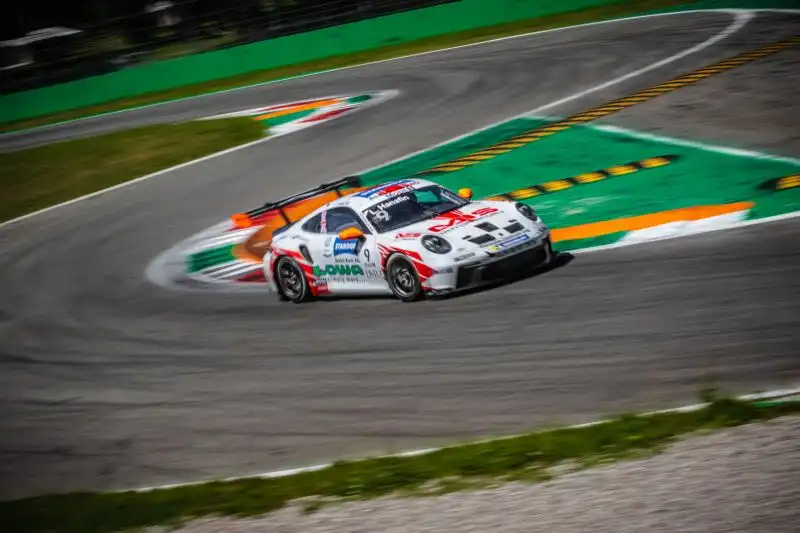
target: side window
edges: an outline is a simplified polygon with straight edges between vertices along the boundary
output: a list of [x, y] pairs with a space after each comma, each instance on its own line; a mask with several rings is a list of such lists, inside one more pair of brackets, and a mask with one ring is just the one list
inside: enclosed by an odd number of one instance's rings
[[359, 218], [353, 210], [345, 207], [338, 207], [326, 211], [326, 233], [337, 233], [349, 227], [356, 227], [365, 233], [369, 233], [367, 229], [362, 223]]
[[312, 217], [308, 220], [302, 225], [302, 230], [313, 233], [321, 233], [321, 218], [322, 214], [321, 213]]

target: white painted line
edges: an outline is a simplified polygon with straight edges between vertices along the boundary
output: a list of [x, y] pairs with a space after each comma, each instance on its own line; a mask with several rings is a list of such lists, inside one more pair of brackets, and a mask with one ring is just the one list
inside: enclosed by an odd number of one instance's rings
[[[591, 122], [572, 126], [574, 128], [592, 129], [609, 133], [622, 135], [634, 138], [697, 149], [731, 156], [772, 161], [791, 164], [800, 166], [800, 158], [794, 158], [789, 156], [772, 154], [766, 152], [720, 145], [674, 137], [660, 134], [654, 134], [615, 125], [605, 124], [598, 122]], [[545, 114], [530, 114], [527, 118], [552, 122], [558, 122], [563, 120], [567, 117]]]
[[[800, 159], [766, 153], [757, 151], [734, 148], [642, 132], [617, 126], [588, 123], [574, 127], [591, 129], [679, 146], [683, 146], [731, 156], [785, 163], [800, 166]], [[727, 223], [712, 227], [704, 227], [702, 233], [706, 233], [762, 224], [766, 224], [800, 217], [800, 211], [797, 211], [751, 220], [726, 220]], [[609, 250], [646, 243], [655, 241], [635, 241], [624, 238], [618, 242], [605, 245], [570, 250], [566, 253], [579, 254]], [[556, 122], [564, 119], [564, 117], [548, 115], [532, 115], [527, 118]], [[689, 236], [689, 234], [677, 233], [669, 236], [666, 232], [657, 240], [667, 240]]]
[[622, 21], [645, 19], [657, 17], [689, 14], [696, 13], [746, 11], [752, 12], [763, 11], [779, 11], [796, 12], [800, 10], [782, 10], [760, 9], [741, 10], [731, 9], [699, 9], [625, 17], [618, 18], [530, 32], [429, 51], [331, 69], [313, 72], [249, 85], [160, 102], [106, 113], [39, 126], [33, 128], [0, 134], [0, 140], [3, 136], [20, 135], [39, 130], [92, 119], [183, 101], [207, 97], [219, 94], [248, 89], [336, 72], [367, 67], [374, 65], [395, 61], [399, 61], [471, 47], [488, 45], [509, 40], [523, 38], [575, 28], [586, 27]]
[[4, 222], [0, 222], [0, 228], [5, 227], [42, 214], [73, 204], [117, 190], [134, 185], [149, 179], [159, 176], [199, 163], [221, 156], [245, 149], [270, 140], [272, 137], [266, 137], [254, 141], [217, 152], [171, 167], [104, 189], [82, 196], [51, 206], [38, 210]]
[[735, 19], [732, 25], [728, 26], [725, 30], [703, 42], [672, 56], [599, 85], [586, 90], [539, 107], [530, 112], [536, 114], [605, 89], [666, 65], [680, 59], [704, 49], [717, 43], [741, 29], [755, 14], [745, 11], [736, 11]]
[[671, 222], [637, 230], [629, 231], [616, 243], [622, 245], [631, 245], [670, 239], [731, 228], [748, 214], [749, 210], [745, 209], [740, 211], [694, 220], [686, 220]]
[[700, 149], [732, 156], [781, 162], [800, 166], [800, 159], [784, 156], [775, 155], [753, 150], [729, 147], [659, 135], [628, 129], [614, 125], [596, 124], [590, 124], [581, 125], [581, 126], [611, 133], [616, 133], [636, 138], [687, 147]]
[[260, 228], [254, 227], [234, 231], [226, 232], [218, 236], [207, 239], [200, 242], [195, 247], [188, 251], [189, 254], [193, 254], [225, 245], [237, 243], [248, 238]]
[[[132, 489], [125, 489], [111, 492], [144, 492], [198, 485], [214, 481], [221, 482], [226, 482], [250, 479], [265, 479], [285, 477], [305, 473], [317, 471], [333, 466], [333, 462], [315, 465], [267, 472], [253, 475], [232, 477], [220, 479], [210, 479], [202, 481], [170, 484]], [[451, 446], [460, 446], [502, 441], [517, 438], [526, 434], [519, 434], [487, 439], [457, 443], [449, 446], [435, 447], [359, 459], [351, 460], [352, 462], [382, 458], [394, 458], [418, 456], [435, 452]], [[735, 397], [742, 401], [770, 400], [790, 397], [800, 394], [800, 386], [794, 388], [773, 390], [765, 392], [748, 394]], [[644, 417], [672, 413], [683, 413], [697, 411], [709, 405], [708, 403], [698, 403], [679, 407], [642, 413], [639, 415]], [[557, 429], [575, 429], [595, 426], [611, 422], [615, 419], [603, 419], [601, 420], [567, 426]]]

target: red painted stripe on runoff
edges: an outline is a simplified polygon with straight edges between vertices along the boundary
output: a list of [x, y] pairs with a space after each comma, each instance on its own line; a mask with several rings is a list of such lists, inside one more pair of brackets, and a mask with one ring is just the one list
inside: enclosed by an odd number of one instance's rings
[[325, 113], [307, 118], [299, 121], [301, 123], [307, 123], [316, 122], [337, 116], [353, 109], [352, 107], [348, 107], [348, 108], [332, 110]]

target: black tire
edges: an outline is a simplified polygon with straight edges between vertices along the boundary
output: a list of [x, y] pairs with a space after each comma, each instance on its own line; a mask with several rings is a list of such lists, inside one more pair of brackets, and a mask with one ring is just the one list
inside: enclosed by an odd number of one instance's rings
[[545, 248], [548, 253], [549, 258], [546, 264], [547, 267], [551, 266], [557, 263], [558, 257], [558, 252], [553, 249], [551, 238], [547, 238], [545, 242]]
[[284, 255], [278, 259], [275, 268], [275, 277], [278, 287], [280, 300], [287, 300], [295, 303], [299, 303], [307, 301], [311, 298], [311, 294], [307, 279], [298, 263], [293, 259]]
[[386, 265], [386, 278], [390, 289], [397, 298], [405, 302], [411, 302], [420, 300], [424, 298], [424, 291], [417, 272], [411, 261], [405, 256], [401, 254], [394, 254], [388, 258]]

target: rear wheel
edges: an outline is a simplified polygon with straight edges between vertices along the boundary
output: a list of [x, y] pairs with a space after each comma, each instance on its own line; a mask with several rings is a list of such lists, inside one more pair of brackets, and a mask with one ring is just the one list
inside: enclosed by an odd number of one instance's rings
[[389, 287], [395, 296], [399, 299], [405, 302], [410, 302], [419, 300], [423, 298], [424, 292], [416, 270], [411, 261], [405, 255], [395, 254], [388, 259], [386, 267], [386, 276]]
[[311, 296], [307, 280], [299, 264], [293, 259], [289, 257], [283, 256], [278, 261], [275, 268], [275, 276], [280, 291], [281, 299], [285, 299], [297, 303], [307, 301]]

